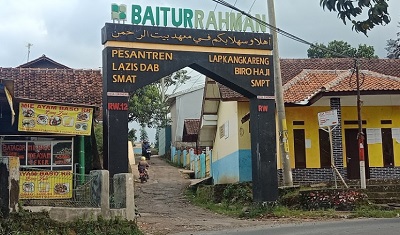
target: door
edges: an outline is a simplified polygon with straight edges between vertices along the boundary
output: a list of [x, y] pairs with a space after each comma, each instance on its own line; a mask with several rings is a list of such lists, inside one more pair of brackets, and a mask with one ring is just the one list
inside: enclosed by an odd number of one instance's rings
[[[357, 139], [358, 129], [345, 129], [345, 138], [346, 150], [347, 172], [347, 178], [350, 179], [360, 179], [360, 167], [358, 147], [358, 141]], [[368, 151], [367, 138], [365, 138], [364, 143], [364, 149], [366, 178], [368, 179], [370, 178], [369, 169]], [[365, 133], [366, 130], [364, 128], [363, 131]]]

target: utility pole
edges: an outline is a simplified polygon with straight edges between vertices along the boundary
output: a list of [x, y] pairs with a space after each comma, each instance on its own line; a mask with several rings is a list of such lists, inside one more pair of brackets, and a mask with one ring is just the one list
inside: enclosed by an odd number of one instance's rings
[[30, 52], [30, 48], [34, 45], [30, 43], [28, 43], [26, 47], [28, 48], [27, 62], [29, 62]]
[[[165, 103], [165, 77], [162, 77], [161, 80], [161, 102], [163, 106]], [[161, 123], [164, 125], [166, 123], [167, 115], [166, 113], [164, 117], [165, 120], [163, 122], [165, 121], [165, 123]], [[160, 107], [164, 110], [165, 107]]]
[[289, 155], [288, 134], [286, 122], [286, 118], [284, 102], [282, 80], [281, 75], [280, 60], [278, 46], [278, 40], [276, 28], [275, 12], [274, 7], [274, 0], [267, 0], [269, 22], [275, 29], [270, 28], [270, 32], [273, 38], [273, 52], [274, 74], [275, 95], [277, 115], [278, 116], [279, 148], [279, 153], [280, 153], [283, 171], [283, 181], [285, 186], [293, 186], [292, 173]]
[[362, 103], [360, 96], [360, 88], [359, 67], [359, 60], [355, 58], [356, 83], [357, 95], [357, 104], [358, 124], [358, 133], [357, 137], [358, 143], [359, 156], [360, 168], [360, 177], [361, 189], [366, 189], [366, 176], [365, 168], [364, 147], [364, 140], [365, 136], [363, 132], [362, 125], [361, 107]]

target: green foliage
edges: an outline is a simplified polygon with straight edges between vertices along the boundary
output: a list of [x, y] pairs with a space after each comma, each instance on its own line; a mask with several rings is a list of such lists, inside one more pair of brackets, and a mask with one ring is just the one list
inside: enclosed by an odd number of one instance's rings
[[300, 202], [300, 190], [298, 189], [284, 193], [280, 196], [279, 200], [279, 204], [285, 206], [289, 208], [298, 209], [300, 209], [299, 200]]
[[[187, 75], [187, 70], [182, 69], [182, 70], [177, 71], [175, 74], [167, 76], [164, 80], [165, 86], [167, 89], [171, 87], [173, 89], [171, 93], [172, 94], [174, 94], [179, 87], [187, 82], [191, 77]], [[157, 83], [160, 85], [161, 85], [161, 83]]]
[[251, 203], [252, 201], [252, 190], [249, 184], [229, 184], [225, 189], [223, 192], [223, 201], [225, 201], [231, 203]]
[[154, 85], [150, 85], [136, 90], [134, 94], [129, 98], [129, 104], [128, 122], [135, 121], [142, 125], [147, 125], [148, 127], [152, 127], [157, 126], [159, 116], [161, 115], [160, 112], [164, 112], [166, 111], [162, 108], [161, 97], [156, 86]]
[[164, 90], [160, 81], [154, 83], [136, 90], [129, 98], [129, 108], [128, 121], [135, 121], [142, 125], [146, 125], [151, 128], [158, 127], [165, 127], [170, 121], [167, 117], [169, 107], [167, 102], [168, 96], [166, 93], [168, 90], [168, 88], [172, 88], [172, 94], [191, 77], [187, 75], [187, 70], [179, 70], [173, 74], [169, 75], [164, 78]]
[[273, 216], [280, 218], [286, 217], [305, 218], [309, 218], [307, 219], [313, 218], [317, 219], [326, 218], [336, 218], [341, 217], [341, 215], [337, 213], [336, 212], [336, 211], [332, 209], [322, 210], [307, 211], [299, 209], [294, 209], [283, 206], [278, 206], [274, 208], [273, 213], [272, 211]]
[[129, 130], [128, 133], [128, 140], [133, 142], [137, 141], [137, 139], [136, 134], [137, 130], [133, 128]]
[[146, 130], [144, 126], [141, 126], [140, 129], [140, 139], [141, 141], [148, 140], [148, 135]]
[[[323, 8], [332, 11], [338, 12], [338, 16], [346, 25], [346, 20], [352, 21], [353, 26], [351, 28], [357, 32], [363, 32], [366, 36], [368, 31], [373, 29], [376, 25], [385, 25], [389, 23], [391, 19], [390, 19], [388, 11], [388, 0], [320, 0], [320, 4]], [[367, 18], [362, 20], [356, 20], [357, 17], [363, 17], [367, 15]], [[362, 14], [364, 11], [368, 11], [368, 14]]]
[[[394, 59], [400, 59], [400, 32], [397, 33], [398, 38], [396, 39], [391, 39], [387, 40], [387, 46], [384, 48], [386, 49], [388, 53], [387, 54], [387, 58]], [[398, 27], [400, 28], [400, 21]]]
[[155, 136], [155, 148], [158, 149], [159, 147], [159, 138], [160, 130], [161, 129], [157, 128]]
[[375, 55], [375, 51], [373, 46], [369, 46], [365, 44], [360, 44], [357, 50], [355, 57], [362, 58], [379, 58], [377, 57], [379, 56]]
[[345, 55], [350, 57], [367, 58], [379, 58], [375, 55], [375, 51], [373, 46], [368, 46], [365, 44], [360, 44], [357, 49], [353, 47], [349, 44], [347, 42], [334, 40], [328, 43], [328, 46], [326, 46], [322, 43], [318, 44], [317, 42], [315, 47], [311, 46], [307, 51], [308, 57], [311, 58], [335, 58], [342, 57], [339, 55]]
[[216, 203], [215, 204], [214, 200], [210, 200], [210, 197], [212, 194], [211, 190], [210, 192], [211, 187], [203, 187], [199, 190], [193, 190], [193, 188], [189, 188], [186, 193], [187, 198], [195, 205], [212, 211], [221, 214], [237, 217], [241, 214], [241, 209], [238, 204], [230, 204], [226, 202]]
[[368, 205], [365, 205], [358, 207], [355, 211], [353, 216], [356, 217], [378, 218], [392, 218], [399, 217], [400, 213], [400, 210], [383, 210], [374, 206]]
[[107, 220], [100, 218], [93, 220], [86, 221], [82, 220], [78, 220], [71, 222], [60, 222], [51, 220], [47, 212], [33, 213], [25, 211], [22, 211], [18, 213], [12, 213], [8, 219], [0, 218], [0, 234], [12, 234], [29, 235], [33, 234], [44, 235], [68, 235], [72, 234], [81, 235], [99, 235], [103, 234], [112, 235], [142, 235], [135, 222], [124, 220], [118, 218]]
[[103, 125], [99, 124], [95, 124], [94, 128], [95, 138], [96, 138], [97, 148], [100, 156], [103, 156]]
[[[226, 185], [222, 192], [222, 201], [216, 199], [219, 198], [218, 185], [206, 185], [188, 189], [186, 195], [189, 200], [194, 204], [217, 213], [236, 217], [264, 219], [262, 218], [295, 218], [318, 219], [325, 218], [378, 217], [399, 217], [400, 210], [395, 210], [387, 211], [380, 208], [369, 205], [364, 194], [353, 190], [339, 190], [335, 189], [317, 190], [301, 191], [297, 188], [281, 191], [281, 195], [277, 203], [268, 204], [266, 203], [255, 203], [248, 200], [248, 196], [251, 192], [251, 188], [249, 184], [234, 184], [230, 185]], [[353, 211], [336, 211], [341, 209], [350, 209]]]

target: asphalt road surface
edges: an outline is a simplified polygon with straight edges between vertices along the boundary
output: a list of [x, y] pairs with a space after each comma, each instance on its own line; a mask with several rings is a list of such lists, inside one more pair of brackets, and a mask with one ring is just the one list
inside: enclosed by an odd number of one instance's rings
[[367, 235], [400, 235], [400, 218], [394, 219], [363, 219], [347, 220], [331, 222], [312, 222], [291, 224], [273, 225], [248, 228], [244, 228], [212, 232], [182, 233], [178, 235], [221, 235], [225, 234], [234, 235], [308, 235]]

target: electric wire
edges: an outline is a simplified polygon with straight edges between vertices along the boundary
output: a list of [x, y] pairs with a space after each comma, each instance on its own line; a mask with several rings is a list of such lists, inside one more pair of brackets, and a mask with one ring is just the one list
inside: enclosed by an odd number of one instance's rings
[[[226, 22], [224, 22], [224, 24], [222, 28], [223, 30], [225, 28], [226, 30]], [[238, 0], [235, 0], [234, 6], [236, 6]], [[231, 13], [234, 11], [231, 9], [230, 13]], [[218, 4], [218, 3], [217, 2], [217, 4]]]
[[193, 88], [195, 84], [196, 84], [198, 80], [204, 76], [203, 74], [200, 74], [196, 76], [198, 77], [192, 84], [192, 85], [189, 89]]
[[296, 36], [281, 29], [271, 25], [268, 23], [238, 8], [223, 0], [212, 0], [212, 1], [229, 8], [242, 14], [257, 22], [258, 23], [267, 27], [271, 30], [275, 31], [280, 34], [288, 38], [301, 43], [311, 46], [311, 47], [326, 51], [331, 53], [335, 55], [336, 56], [346, 58], [355, 58], [348, 55], [342, 54], [337, 52], [317, 45], [306, 40]]
[[218, 5], [218, 4], [217, 2], [214, 8], [214, 12], [215, 12]]
[[[250, 7], [249, 11], [246, 13], [250, 14], [253, 7], [256, 1], [257, 0], [254, 0], [251, 6]], [[244, 23], [245, 19], [243, 19], [242, 24]]]
[[[308, 45], [313, 48], [328, 52], [340, 58], [349, 58], [354, 59], [355, 63], [361, 61], [358, 57], [354, 57], [340, 53], [337, 52], [310, 42], [304, 39], [287, 32], [268, 23], [238, 8], [223, 0], [212, 0], [212, 1], [229, 8], [240, 13], [245, 16], [246, 16], [260, 24], [265, 26], [274, 31], [288, 38], [298, 42], [301, 43]], [[365, 75], [361, 73], [363, 75], [361, 80], [360, 82], [361, 86], [364, 82]], [[353, 69], [354, 71], [359, 68], [355, 65]], [[254, 0], [253, 4], [253, 6], [255, 2]]]

